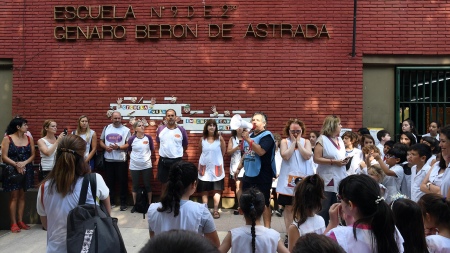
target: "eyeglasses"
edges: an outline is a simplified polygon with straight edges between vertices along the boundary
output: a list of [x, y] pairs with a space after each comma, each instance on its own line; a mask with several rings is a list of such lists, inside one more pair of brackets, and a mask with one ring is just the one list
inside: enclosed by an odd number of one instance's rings
[[301, 133], [301, 130], [289, 130], [289, 132], [293, 134], [297, 133], [297, 134]]
[[387, 154], [385, 156], [388, 160], [390, 158], [394, 158], [395, 160], [396, 156], [395, 155], [391, 155]]

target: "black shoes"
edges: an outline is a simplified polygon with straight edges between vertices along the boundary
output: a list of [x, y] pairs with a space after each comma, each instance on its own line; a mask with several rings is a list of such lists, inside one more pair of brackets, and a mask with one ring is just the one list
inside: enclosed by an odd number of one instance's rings
[[283, 211], [285, 210], [282, 209], [278, 209], [280, 210], [276, 210], [275, 213], [278, 217], [282, 217]]
[[285, 237], [284, 244], [287, 249], [288, 247], [288, 237], [286, 234]]
[[136, 211], [135, 206], [133, 206], [131, 210], [131, 213], [135, 213]]
[[234, 210], [233, 213], [235, 215], [239, 215], [239, 210]]
[[125, 211], [129, 208], [128, 207], [123, 205], [120, 207], [120, 211]]

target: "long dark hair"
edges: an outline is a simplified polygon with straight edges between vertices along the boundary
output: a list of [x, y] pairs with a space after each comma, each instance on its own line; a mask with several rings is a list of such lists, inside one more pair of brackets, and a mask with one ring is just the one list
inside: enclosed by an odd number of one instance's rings
[[422, 213], [419, 205], [415, 202], [411, 200], [407, 199], [398, 199], [393, 202], [391, 207], [394, 215], [395, 224], [400, 232], [404, 240], [403, 247], [404, 245], [404, 252], [419, 253], [428, 253], [427, 244], [425, 238], [424, 225], [422, 217]]
[[299, 182], [295, 189], [294, 195], [293, 206], [293, 218], [296, 223], [297, 221], [297, 228], [306, 221], [308, 217], [321, 210], [323, 205], [321, 203], [324, 198], [324, 181], [319, 175], [315, 174], [315, 175], [305, 177], [304, 179]]
[[58, 145], [55, 158], [55, 165], [43, 182], [50, 181], [50, 192], [52, 192], [55, 186], [56, 192], [60, 193], [63, 197], [70, 193], [72, 193], [79, 177], [81, 177], [90, 172], [90, 168], [84, 159], [84, 155], [86, 147], [86, 142], [80, 137], [76, 135], [68, 135], [61, 138]]
[[18, 127], [22, 127], [23, 125], [23, 124], [27, 123], [27, 120], [21, 117], [16, 117], [11, 120], [6, 129], [6, 134], [9, 135], [16, 133], [18, 130], [17, 126]]
[[173, 164], [169, 172], [169, 178], [166, 189], [161, 198], [161, 202], [162, 206], [156, 210], [162, 212], [168, 211], [169, 213], [173, 211], [175, 217], [179, 215], [180, 207], [180, 201], [182, 196], [186, 191], [191, 184], [195, 183], [198, 177], [198, 170], [196, 166], [192, 163], [183, 161], [180, 161]]
[[379, 184], [369, 176], [361, 174], [363, 175], [350, 175], [342, 180], [339, 185], [339, 194], [342, 200], [348, 203], [351, 201], [359, 210], [361, 218], [355, 221], [353, 225], [353, 234], [356, 241], [356, 229], [359, 224], [367, 224], [371, 227], [372, 235], [372, 246], [375, 252], [392, 253], [396, 253], [400, 252], [396, 243], [394, 219], [391, 210], [384, 200], [380, 196], [380, 191]]
[[432, 193], [423, 195], [419, 200], [418, 203], [421, 209], [422, 215], [424, 218], [428, 213], [432, 217], [435, 223], [440, 225], [450, 230], [450, 201], [438, 194]]
[[256, 249], [256, 237], [255, 230], [256, 220], [260, 218], [263, 213], [265, 206], [265, 200], [264, 196], [260, 191], [255, 188], [251, 188], [243, 192], [239, 200], [241, 210], [242, 210], [246, 218], [251, 219], [252, 223], [251, 231], [252, 239], [251, 245], [252, 247], [252, 252], [254, 253]]

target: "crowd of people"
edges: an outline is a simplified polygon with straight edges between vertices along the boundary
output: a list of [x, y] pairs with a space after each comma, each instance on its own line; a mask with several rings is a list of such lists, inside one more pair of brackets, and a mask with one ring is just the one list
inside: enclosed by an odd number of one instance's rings
[[[116, 203], [116, 183], [119, 187], [120, 211], [127, 211], [128, 181], [128, 169], [131, 175], [133, 204], [136, 204], [136, 193], [141, 179], [151, 204], [147, 213], [150, 241], [141, 252], [158, 247], [158, 242], [164, 242], [185, 230], [202, 235], [206, 242], [188, 233], [185, 237], [217, 252], [284, 252], [450, 252], [450, 169], [450, 125], [442, 127], [436, 122], [431, 122], [428, 134], [418, 135], [411, 120], [404, 120], [398, 142], [393, 141], [387, 130], [378, 131], [376, 142], [367, 128], [341, 133], [341, 119], [332, 114], [325, 118], [320, 132], [311, 131], [306, 139], [306, 125], [299, 119], [288, 119], [283, 130], [284, 139], [267, 129], [267, 116], [261, 112], [254, 113], [251, 119], [252, 131], [241, 128], [234, 129], [227, 145], [214, 119], [206, 121], [198, 146], [199, 156], [198, 165], [182, 160], [183, 154], [189, 144], [185, 128], [176, 124], [176, 111], [168, 109], [166, 113], [165, 124], [157, 128], [154, 147], [152, 136], [145, 134], [144, 122], [136, 121], [133, 125], [133, 133], [123, 124], [120, 112], [115, 111], [111, 117], [112, 123], [104, 127], [100, 136], [99, 146], [104, 150], [105, 180], [97, 173], [97, 200], [88, 195], [87, 203], [103, 204], [108, 213]], [[61, 222], [77, 204], [84, 175], [91, 172], [97, 147], [97, 133], [89, 128], [89, 118], [83, 115], [79, 118], [77, 129], [69, 134], [66, 130], [57, 135], [57, 123], [53, 120], [45, 120], [42, 129], [42, 137], [37, 142], [41, 157], [37, 209], [48, 238], [47, 252], [65, 252], [66, 223]], [[27, 122], [24, 118], [15, 117], [8, 126], [2, 145], [2, 160], [23, 176], [21, 181], [4, 176], [3, 190], [11, 193], [9, 205], [12, 233], [31, 228], [23, 220], [24, 192], [33, 186], [34, 174], [31, 165], [35, 155], [33, 138], [29, 136]], [[230, 230], [221, 243], [213, 220], [220, 218], [219, 208], [225, 177], [224, 153], [231, 155], [229, 174], [236, 184], [237, 214], [244, 215], [245, 225]], [[271, 198], [282, 207], [287, 236], [282, 239], [279, 232], [271, 228]], [[159, 153], [156, 178], [163, 184], [160, 202], [151, 203], [152, 193], [150, 182], [156, 149]], [[203, 203], [194, 202], [189, 199], [196, 192], [200, 194]], [[208, 208], [208, 198], [211, 194], [213, 198], [212, 214]]]

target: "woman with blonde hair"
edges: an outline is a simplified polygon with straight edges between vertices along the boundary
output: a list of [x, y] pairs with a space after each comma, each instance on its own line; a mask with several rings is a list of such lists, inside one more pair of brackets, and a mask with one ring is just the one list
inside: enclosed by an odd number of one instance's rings
[[38, 147], [40, 152], [41, 161], [40, 163], [40, 167], [39, 180], [43, 180], [48, 174], [52, 169], [54, 165], [54, 159], [56, 151], [58, 144], [58, 140], [62, 138], [66, 134], [62, 131], [58, 137], [55, 136], [57, 131], [57, 123], [53, 120], [49, 119], [44, 121], [41, 133], [42, 138], [40, 138], [37, 142]]
[[323, 178], [324, 182], [325, 199], [322, 202], [322, 209], [318, 214], [324, 218], [326, 224], [328, 224], [329, 218], [328, 210], [332, 204], [337, 202], [336, 194], [338, 191], [339, 182], [347, 176], [346, 169], [347, 160], [345, 158], [345, 146], [343, 141], [340, 136], [340, 132], [342, 127], [340, 117], [333, 115], [331, 115], [326, 117], [323, 123], [321, 134], [316, 143], [314, 155], [314, 162], [318, 165], [317, 170], [317, 174]]
[[96, 132], [90, 129], [89, 124], [89, 120], [87, 116], [83, 115], [81, 115], [78, 120], [78, 122], [77, 129], [72, 132], [72, 134], [80, 136], [86, 143], [86, 148], [84, 156], [85, 161], [89, 163], [91, 169], [95, 168], [94, 167], [94, 160], [93, 158], [96, 152], [97, 148], [97, 137]]
[[[78, 205], [84, 175], [90, 173], [89, 165], [84, 161], [85, 147], [86, 149], [85, 141], [80, 137], [76, 135], [68, 135], [59, 140], [55, 161], [55, 165], [39, 187], [37, 199], [37, 211], [40, 216], [43, 227], [47, 229], [47, 253], [56, 252], [67, 252], [66, 244], [67, 226], [67, 217], [69, 212]], [[97, 190], [96, 195], [102, 202], [105, 207], [109, 214], [111, 210], [109, 195], [109, 190], [100, 174], [96, 174]], [[90, 190], [88, 190], [86, 204], [93, 204], [97, 202], [93, 197]]]

